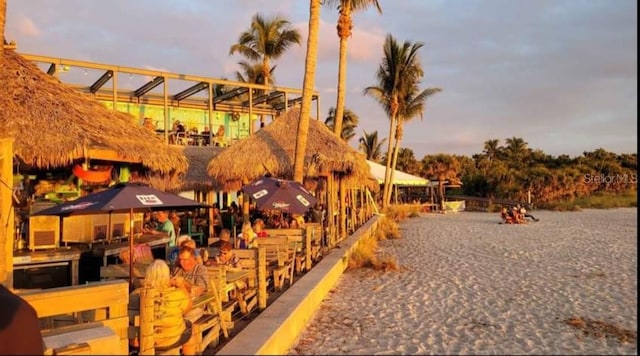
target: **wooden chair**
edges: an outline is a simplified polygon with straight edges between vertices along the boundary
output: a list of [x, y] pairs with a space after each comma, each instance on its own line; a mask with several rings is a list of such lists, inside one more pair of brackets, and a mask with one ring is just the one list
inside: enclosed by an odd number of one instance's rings
[[[206, 246], [205, 243], [204, 238], [205, 240], [205, 235], [203, 232], [197, 231], [197, 228], [194, 223], [194, 219], [192, 218], [188, 218], [187, 221], [187, 230], [186, 235], [189, 235], [193, 240], [197, 240], [199, 242], [199, 246]], [[194, 229], [195, 226], [195, 231]]]
[[290, 252], [291, 249], [288, 237], [284, 236], [257, 238], [256, 241], [259, 247], [264, 247], [265, 251], [267, 274], [273, 278], [274, 289], [277, 291], [281, 290], [286, 280], [290, 278], [290, 285], [293, 276], [294, 260], [295, 255]]

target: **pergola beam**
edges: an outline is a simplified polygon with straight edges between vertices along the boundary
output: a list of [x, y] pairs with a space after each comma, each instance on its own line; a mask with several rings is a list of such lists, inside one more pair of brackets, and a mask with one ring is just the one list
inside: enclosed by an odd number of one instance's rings
[[97, 92], [102, 86], [113, 77], [113, 70], [108, 70], [90, 86], [89, 90], [92, 94], [93, 93]]
[[152, 80], [148, 82], [134, 91], [134, 95], [135, 97], [139, 97], [144, 95], [158, 86], [164, 82], [164, 77], [160, 76], [157, 76]]
[[209, 84], [206, 82], [200, 82], [178, 93], [173, 96], [173, 100], [178, 101], [180, 101], [189, 97], [199, 92], [208, 88]]
[[[253, 99], [253, 100], [252, 104], [255, 105], [274, 100], [278, 98], [279, 97], [284, 95], [284, 91], [275, 91], [271, 93], [263, 95]], [[249, 101], [245, 101], [244, 103], [243, 101], [243, 106], [245, 106], [249, 105]]]
[[213, 103], [216, 104], [233, 98], [248, 92], [250, 88], [244, 87], [239, 87], [241, 88], [236, 88], [224, 94], [214, 97]]

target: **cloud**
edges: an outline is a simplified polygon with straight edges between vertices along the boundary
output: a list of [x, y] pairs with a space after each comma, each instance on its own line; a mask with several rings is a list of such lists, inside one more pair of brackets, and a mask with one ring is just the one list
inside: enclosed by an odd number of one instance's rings
[[[362, 94], [362, 88], [376, 83], [375, 73], [381, 59], [384, 37], [389, 33], [398, 40], [425, 43], [419, 54], [425, 70], [422, 88], [439, 87], [444, 90], [429, 99], [423, 121], [417, 120], [407, 125], [403, 146], [413, 149], [417, 159], [428, 153], [443, 152], [470, 154], [480, 152], [484, 141], [493, 138], [521, 137], [532, 146], [551, 154], [579, 154], [586, 150], [600, 147], [617, 152], [637, 152], [637, 1], [511, 0], [444, 1], [404, 0], [390, 4], [382, 3], [382, 16], [372, 9], [354, 15], [353, 34], [348, 43], [347, 92], [346, 105], [361, 118], [357, 133], [377, 131], [382, 138], [388, 136], [388, 118], [375, 100]], [[172, 72], [232, 79], [241, 56], [228, 56], [228, 49], [248, 27], [254, 14], [283, 15], [303, 34], [303, 45], [294, 47], [274, 63], [277, 67], [275, 75], [278, 86], [302, 88], [309, 10], [308, 1], [241, 0], [221, 2], [185, 0], [178, 7], [173, 0], [114, 0], [107, 2], [76, 0], [48, 0], [47, 5], [56, 11], [42, 11], [42, 2], [38, 0], [9, 1], [7, 8], [6, 38], [17, 40], [18, 52], [136, 67], [160, 68]], [[323, 7], [321, 13], [319, 48], [315, 86], [321, 94], [321, 117], [336, 103], [339, 41], [336, 32], [337, 10]]]

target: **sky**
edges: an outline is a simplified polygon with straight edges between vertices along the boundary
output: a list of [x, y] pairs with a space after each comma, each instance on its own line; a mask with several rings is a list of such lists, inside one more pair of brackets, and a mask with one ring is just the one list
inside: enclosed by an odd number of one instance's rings
[[[360, 117], [359, 126], [350, 144], [355, 147], [363, 132], [377, 131], [380, 138], [388, 137], [389, 120], [377, 101], [363, 94], [364, 87], [376, 85], [375, 73], [382, 60], [382, 46], [387, 33], [400, 42], [423, 43], [419, 56], [425, 72], [420, 88], [441, 88], [442, 92], [429, 97], [423, 117], [406, 122], [401, 147], [410, 148], [419, 161], [426, 154], [448, 153], [470, 156], [483, 150], [484, 142], [490, 139], [523, 138], [529, 147], [556, 156], [562, 154], [574, 156], [600, 148], [617, 153], [637, 153], [637, 0], [380, 0], [382, 15], [373, 8], [355, 14], [353, 33], [348, 42], [348, 57], [346, 106]], [[7, 0], [7, 18], [5, 37], [16, 42], [18, 53], [31, 54], [218, 78], [234, 79], [241, 56], [229, 54], [229, 48], [250, 25], [256, 12], [268, 17], [282, 15], [301, 32], [303, 40], [274, 63], [276, 86], [302, 88], [310, 3], [301, 0]], [[337, 9], [324, 6], [321, 10], [319, 48], [315, 86], [320, 95], [320, 119], [324, 120], [336, 101], [339, 43], [336, 33]]]

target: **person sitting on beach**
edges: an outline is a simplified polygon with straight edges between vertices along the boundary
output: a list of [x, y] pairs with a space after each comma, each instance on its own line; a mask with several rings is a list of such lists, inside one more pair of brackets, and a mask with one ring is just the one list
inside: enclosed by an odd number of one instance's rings
[[536, 218], [532, 215], [528, 213], [524, 207], [525, 206], [523, 206], [519, 208], [519, 212], [523, 219], [529, 218], [534, 221], [537, 222], [540, 220]]
[[514, 222], [512, 215], [511, 215], [506, 207], [503, 207], [500, 215], [501, 215], [502, 220], [501, 224], [505, 223], [506, 224], [513, 224]]
[[521, 215], [521, 214], [518, 207], [514, 206], [510, 211], [510, 215], [512, 218], [515, 224], [525, 224], [526, 222], [523, 215]]
[[[192, 322], [183, 317], [190, 311], [192, 306], [192, 301], [186, 289], [172, 286], [170, 284], [170, 270], [165, 261], [157, 259], [147, 267], [145, 273], [144, 286], [136, 289], [130, 294], [129, 301], [129, 310], [135, 314], [139, 314], [140, 308], [140, 300], [141, 292], [144, 287], [148, 288], [153, 288], [158, 294], [159, 302], [154, 303], [154, 315], [162, 315], [162, 318], [158, 318], [154, 320], [154, 339], [156, 351], [165, 351], [173, 349], [183, 346], [183, 352], [185, 355], [194, 354], [196, 349], [190, 350], [188, 345], [185, 350], [184, 345], [191, 337], [192, 333]], [[133, 347], [139, 347], [137, 338], [132, 340]]]

